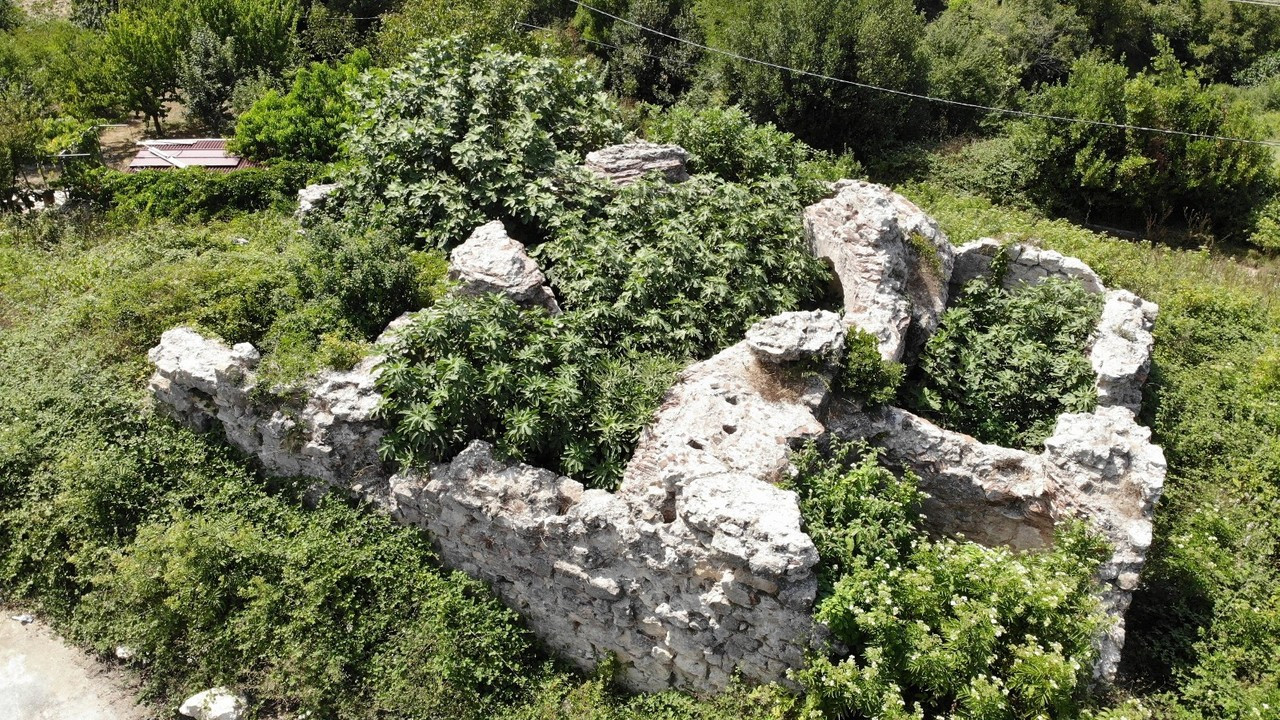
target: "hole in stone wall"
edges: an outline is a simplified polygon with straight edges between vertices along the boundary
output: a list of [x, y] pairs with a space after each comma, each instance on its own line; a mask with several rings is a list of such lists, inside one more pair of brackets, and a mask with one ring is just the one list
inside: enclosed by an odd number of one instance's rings
[[700, 450], [704, 449], [704, 445], [696, 439], [690, 439], [688, 442], [688, 446], [696, 450]]
[[661, 514], [664, 523], [671, 524], [676, 518], [676, 494], [674, 489], [668, 491], [661, 508]]
[[727, 434], [733, 434], [737, 432], [737, 426], [727, 424], [722, 426], [722, 430]]

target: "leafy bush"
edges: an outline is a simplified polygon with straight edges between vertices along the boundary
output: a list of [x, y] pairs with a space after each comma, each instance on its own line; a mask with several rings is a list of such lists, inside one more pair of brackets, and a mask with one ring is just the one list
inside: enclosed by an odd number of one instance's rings
[[585, 189], [569, 169], [579, 164], [586, 153], [620, 138], [613, 107], [583, 65], [507, 53], [495, 48], [473, 49], [460, 40], [429, 43], [410, 57], [405, 65], [372, 80], [357, 92], [358, 112], [349, 148], [355, 163], [349, 182], [352, 212], [407, 244], [447, 249], [489, 220], [500, 219], [522, 228], [548, 228], [555, 225], [563, 205], [580, 201]]
[[1036, 171], [1028, 165], [1027, 158], [1018, 151], [1012, 138], [1006, 135], [965, 144], [953, 152], [935, 154], [930, 157], [927, 174], [930, 180], [961, 192], [979, 195], [1007, 205], [1030, 206], [1034, 203], [1027, 197], [1028, 177]]
[[770, 124], [755, 124], [740, 107], [695, 109], [687, 106], [677, 106], [663, 112], [654, 112], [644, 121], [644, 135], [653, 142], [678, 144], [690, 152], [689, 170], [694, 173], [711, 173], [731, 181], [743, 181], [770, 176], [789, 176], [804, 180], [852, 178], [861, 175], [861, 169], [848, 155], [837, 158], [815, 150]]
[[314, 165], [282, 162], [266, 168], [250, 168], [229, 172], [219, 172], [196, 168], [126, 173], [104, 168], [93, 169], [76, 177], [71, 189], [76, 197], [110, 209], [118, 216], [145, 218], [201, 219], [224, 218], [239, 213], [268, 209], [289, 209], [296, 201], [297, 191], [308, 183], [318, 171]]
[[238, 118], [232, 150], [252, 159], [261, 160], [280, 158], [318, 162], [328, 162], [338, 154], [346, 126], [353, 121], [354, 106], [349, 96], [352, 84], [373, 63], [368, 52], [359, 51], [337, 66], [314, 62], [309, 68], [298, 69], [289, 92], [283, 95], [275, 90], [269, 90], [246, 112]]
[[385, 16], [377, 37], [376, 51], [380, 64], [387, 65], [403, 62], [418, 50], [423, 43], [464, 35], [466, 43], [476, 46], [495, 43], [520, 45], [521, 34], [513, 23], [524, 20], [537, 0], [477, 0], [461, 3], [450, 0], [404, 0], [394, 12]]
[[1070, 3], [1057, 3], [1046, 0], [1016, 0], [1009, 2], [974, 0], [970, 2], [951, 4], [928, 28], [928, 49], [933, 61], [930, 68], [931, 90], [951, 99], [991, 104], [1009, 101], [1012, 89], [1065, 79], [1075, 60], [1089, 48], [1090, 36], [1083, 20]]
[[754, 320], [816, 302], [824, 293], [827, 277], [824, 265], [806, 250], [800, 220], [804, 194], [788, 179], [770, 178], [739, 185], [704, 176], [673, 186], [653, 177], [622, 189], [599, 215], [571, 222], [555, 239], [535, 249], [565, 307], [586, 317], [593, 338], [603, 345], [645, 352], [661, 352], [675, 358], [700, 358], [738, 341]]
[[437, 252], [414, 252], [377, 233], [357, 231], [339, 224], [325, 223], [309, 229], [298, 256], [290, 263], [293, 282], [286, 297], [277, 299], [273, 321], [262, 337], [259, 390], [268, 394], [288, 394], [314, 373], [326, 368], [349, 369], [370, 353], [370, 342], [382, 333], [389, 322], [405, 312], [429, 306], [446, 291], [447, 258]]
[[415, 316], [415, 322], [401, 333], [396, 350], [379, 377], [378, 386], [385, 399], [381, 412], [392, 427], [383, 446], [384, 455], [410, 466], [452, 457], [473, 439], [490, 440], [504, 455], [588, 480], [596, 486], [610, 487], [619, 479], [639, 437], [679, 366], [660, 356], [624, 355], [610, 357], [597, 338], [584, 331], [583, 315], [573, 313], [552, 317], [542, 310], [523, 310], [500, 294], [475, 298], [450, 296]]
[[428, 306], [444, 293], [444, 284], [448, 266], [447, 259], [440, 252], [415, 252], [396, 244], [386, 236], [375, 231], [360, 232], [334, 224], [323, 224], [308, 230], [305, 259], [296, 269], [301, 297], [331, 299], [336, 303], [338, 315], [370, 339], [381, 333], [387, 324], [405, 311]]
[[101, 34], [88, 31], [60, 21], [47, 20], [28, 24], [0, 34], [0, 84], [13, 83], [22, 88], [27, 100], [39, 106], [48, 106], [47, 116], [64, 115], [86, 120], [117, 117], [124, 112], [124, 99], [121, 91], [119, 73]]
[[[290, 699], [302, 711], [370, 717], [387, 710], [421, 718], [481, 718], [519, 685], [523, 665], [531, 659], [529, 642], [512, 613], [466, 575], [441, 573], [425, 538], [394, 526], [388, 519], [328, 500], [313, 512], [301, 510], [288, 498], [265, 498], [241, 489], [241, 497], [213, 497], [207, 507], [141, 526], [126, 551], [112, 558], [82, 605], [82, 627], [96, 636], [129, 646], [145, 658], [158, 683], [180, 678], [185, 683], [259, 685]], [[349, 689], [355, 677], [368, 695], [355, 698]]]
[[884, 405], [894, 400], [906, 372], [903, 364], [885, 361], [880, 354], [878, 341], [875, 336], [853, 327], [846, 336], [846, 347], [840, 370], [836, 378], [834, 390], [839, 395], [856, 400], [870, 406]]
[[[608, 61], [607, 69], [609, 86], [616, 93], [624, 97], [671, 104], [689, 89], [695, 77], [701, 51], [690, 45], [640, 29], [626, 22], [618, 22], [579, 5], [572, 22], [595, 52], [602, 54]], [[593, 6], [639, 25], [696, 43], [702, 39], [701, 29], [693, 12], [694, 0], [606, 0]]]
[[[1159, 222], [1180, 209], [1187, 217], [1174, 219], [1193, 222], [1206, 217], [1224, 231], [1238, 230], [1270, 188], [1272, 157], [1264, 147], [1085, 125], [1033, 120], [1020, 126], [1014, 135], [1016, 147], [1028, 162], [1028, 194], [1051, 209], [1086, 216], [1101, 214], [1138, 215]], [[1123, 66], [1088, 57], [1077, 62], [1067, 84], [1047, 88], [1031, 100], [1031, 107], [1042, 113], [1139, 126], [1175, 128], [1191, 132], [1249, 138], [1258, 135], [1244, 107], [1230, 107], [1221, 93], [1202, 88], [1196, 74], [1181, 68], [1166, 44], [1151, 69], [1131, 79]]]
[[801, 514], [820, 554], [820, 598], [815, 616], [849, 652], [846, 658], [817, 657], [795, 676], [807, 690], [806, 709], [830, 716], [898, 718], [938, 717], [953, 718], [1064, 717], [1075, 710], [1086, 688], [1093, 656], [1091, 641], [1101, 622], [1092, 576], [1108, 553], [1106, 545], [1077, 526], [1059, 533], [1052, 551], [1024, 554], [952, 540], [928, 540], [923, 534], [916, 514], [923, 497], [909, 473], [900, 478], [880, 466], [876, 454], [855, 443], [835, 444], [825, 452], [812, 445], [793, 459], [799, 472], [791, 483], [800, 496]]
[[978, 278], [967, 284], [957, 303], [944, 314], [938, 330], [930, 338], [918, 365], [921, 381], [914, 404], [946, 425], [991, 443], [1034, 450], [1053, 431], [1058, 415], [1064, 412], [1088, 412], [1096, 404], [1095, 377], [1085, 349], [1102, 311], [1101, 297], [1088, 292], [1078, 283], [1053, 279], [1009, 292], [1001, 288], [998, 272], [991, 278]]
[[[921, 47], [925, 20], [907, 0], [700, 0], [694, 5], [710, 46], [744, 56], [839, 78], [905, 91], [924, 92], [928, 66]], [[898, 138], [910, 136], [928, 115], [927, 106], [903, 98], [795, 74], [714, 54], [708, 58], [712, 84], [758, 119], [770, 121], [819, 148], [840, 149], [849, 144], [857, 149], [875, 149]]]

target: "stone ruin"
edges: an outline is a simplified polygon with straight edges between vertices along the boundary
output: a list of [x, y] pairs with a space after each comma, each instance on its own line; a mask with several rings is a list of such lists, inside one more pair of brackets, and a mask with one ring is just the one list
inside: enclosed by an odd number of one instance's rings
[[[989, 238], [954, 249], [933, 220], [905, 199], [878, 185], [844, 180], [803, 216], [812, 251], [830, 262], [843, 295], [844, 313], [788, 312], [755, 324], [742, 342], [682, 371], [643, 435], [617, 492], [593, 489], [549, 471], [497, 458], [488, 443], [475, 441], [448, 463], [392, 471], [376, 455], [384, 430], [376, 419], [378, 355], [347, 372], [323, 372], [310, 383], [305, 401], [285, 405], [254, 402], [258, 354], [249, 344], [231, 347], [186, 328], [170, 329], [151, 352], [153, 394], [177, 419], [201, 431], [220, 427], [231, 444], [259, 460], [268, 473], [315, 478], [318, 488], [353, 491], [404, 524], [429, 531], [445, 564], [487, 582], [551, 650], [587, 670], [612, 653], [621, 661], [622, 680], [635, 691], [676, 687], [707, 693], [724, 689], [735, 671], [750, 681], [778, 681], [824, 643], [825, 631], [813, 621], [818, 553], [803, 528], [796, 495], [776, 485], [792, 472], [791, 451], [825, 436], [865, 439], [885, 449], [888, 460], [914, 470], [929, 497], [925, 510], [932, 530], [1020, 550], [1046, 547], [1058, 522], [1081, 516], [1104, 534], [1116, 551], [1100, 572], [1102, 599], [1113, 623], [1097, 641], [1102, 655], [1093, 672], [1102, 682], [1114, 678], [1124, 637], [1124, 616], [1151, 540], [1151, 517], [1166, 475], [1163, 454], [1135, 418], [1150, 362], [1156, 307], [1123, 290], [1106, 290], [1094, 272], [1078, 260], [1028, 246], [1003, 247]], [[986, 444], [895, 407], [867, 410], [829, 390], [847, 330], [857, 327], [875, 335], [885, 359], [909, 361], [938, 323], [952, 289], [988, 271], [1000, 251], [1011, 253], [1004, 282], [1011, 288], [1053, 277], [1071, 278], [1107, 299], [1090, 351], [1100, 398], [1094, 413], [1063, 414], [1040, 455]], [[453, 253], [454, 275], [467, 291], [502, 292], [529, 306], [559, 311], [540, 271], [499, 224], [489, 224]], [[394, 346], [396, 330], [413, 321], [412, 314], [397, 320], [377, 343], [383, 351]], [[791, 371], [798, 361], [814, 372]]]

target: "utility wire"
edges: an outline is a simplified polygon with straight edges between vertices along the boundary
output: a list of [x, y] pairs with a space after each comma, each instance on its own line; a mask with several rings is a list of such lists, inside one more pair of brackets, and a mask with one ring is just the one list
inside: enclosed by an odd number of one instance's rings
[[[667, 61], [682, 65], [692, 65], [693, 61], [684, 59], [674, 58], [648, 53], [640, 52], [641, 56], [661, 61]], [[580, 37], [578, 39], [586, 43], [597, 46], [612, 49], [621, 52], [627, 51], [621, 46], [611, 44]], [[555, 29], [519, 21], [514, 21], [513, 26], [521, 26], [529, 29], [540, 30], [550, 32], [555, 32]]]
[[[988, 106], [883, 87], [825, 75], [745, 56], [729, 51], [705, 45], [650, 28], [600, 9], [579, 0], [571, 0], [575, 5], [648, 33], [690, 46], [745, 62], [800, 75], [919, 100], [1022, 117], [1094, 126], [1154, 133], [1168, 135], [1272, 147], [1280, 147], [1280, 141], [1258, 140], [1168, 129], [1130, 125], [1105, 121], [1059, 116], [1012, 109]], [[1251, 0], [1259, 3], [1263, 0]]]
[[1229, 2], [1244, 4], [1257, 5], [1280, 8], [1280, 2], [1273, 2], [1266, 0], [1226, 0]]

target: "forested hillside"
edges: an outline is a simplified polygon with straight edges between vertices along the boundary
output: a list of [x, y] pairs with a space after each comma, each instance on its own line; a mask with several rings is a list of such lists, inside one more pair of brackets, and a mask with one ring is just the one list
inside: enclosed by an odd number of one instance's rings
[[[111, 659], [124, 644], [158, 718], [195, 690], [226, 684], [247, 695], [253, 717], [374, 718], [1270, 718], [1280, 718], [1280, 92], [1280, 2], [1224, 0], [472, 0], [72, 0], [69, 4], [0, 0], [0, 602], [34, 607], [69, 639]], [[1116, 684], [1094, 684], [1098, 537], [1072, 526], [1049, 551], [1016, 553], [925, 532], [916, 478], [864, 446], [798, 448], [790, 486], [820, 555], [818, 616], [837, 641], [780, 684], [735, 683], [723, 695], [632, 694], [614, 683], [617, 660], [587, 676], [554, 658], [485, 584], [442, 566], [428, 537], [338, 494], [307, 503], [307, 481], [274, 479], [211, 433], [192, 433], [157, 412], [147, 392], [148, 350], [179, 324], [262, 351], [256, 400], [285, 403], [317, 372], [352, 368], [394, 318], [423, 309], [379, 376], [386, 462], [424, 468], [483, 438], [507, 456], [612, 491], [678, 372], [737, 343], [757, 319], [831, 306], [829, 268], [806, 249], [801, 213], [844, 177], [889, 184], [937, 219], [954, 246], [984, 237], [1050, 248], [1086, 261], [1107, 283], [1159, 304], [1154, 363], [1139, 419], [1166, 453], [1169, 473]], [[984, 441], [1035, 450], [1061, 413], [1094, 407], [1084, 346], [1101, 308], [1085, 294], [1053, 283], [1016, 297], [994, 286], [965, 293], [913, 370], [881, 360], [869, 336], [852, 335], [835, 386], [869, 406], [895, 402]], [[527, 245], [564, 312], [552, 315], [502, 298], [451, 293], [448, 253], [493, 219]], [[635, 138], [686, 148], [690, 180], [615, 186], [582, 168], [587, 152]], [[121, 172], [139, 139], [224, 137], [254, 168]], [[317, 210], [297, 217], [297, 190], [318, 182], [336, 186]]]

